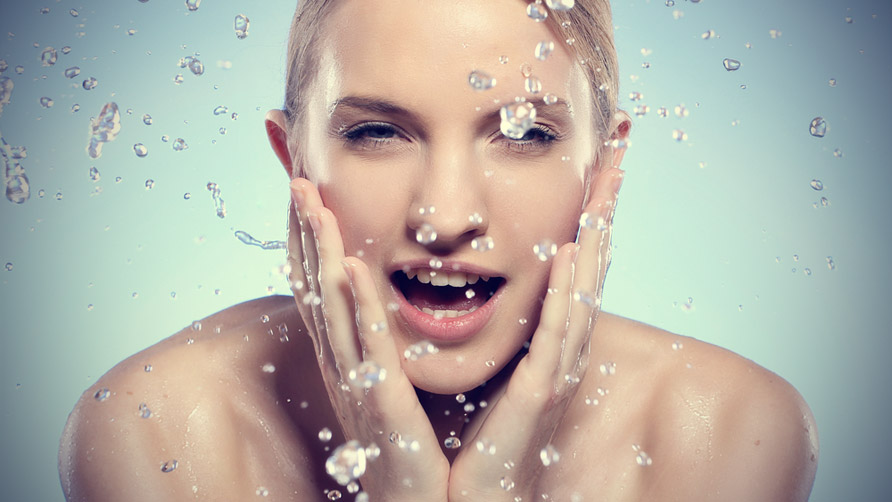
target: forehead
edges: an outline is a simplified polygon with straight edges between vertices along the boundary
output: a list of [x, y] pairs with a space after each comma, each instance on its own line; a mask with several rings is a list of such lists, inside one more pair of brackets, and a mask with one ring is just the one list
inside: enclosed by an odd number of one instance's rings
[[[543, 83], [541, 95], [551, 92], [569, 101], [573, 101], [574, 87], [584, 83], [584, 77], [567, 49], [546, 23], [535, 22], [526, 15], [526, 3], [519, 0], [393, 0], [382, 2], [347, 0], [339, 3], [326, 21], [321, 53], [320, 80], [327, 92], [326, 101], [330, 103], [345, 95], [383, 95], [421, 109], [425, 103], [434, 100], [450, 102], [509, 100], [517, 96], [525, 96], [523, 66]], [[496, 78], [497, 84], [490, 92], [473, 92], [468, 83], [468, 74], [474, 70], [482, 71]], [[535, 46], [542, 41], [554, 41], [555, 50], [544, 63], [535, 57]]]

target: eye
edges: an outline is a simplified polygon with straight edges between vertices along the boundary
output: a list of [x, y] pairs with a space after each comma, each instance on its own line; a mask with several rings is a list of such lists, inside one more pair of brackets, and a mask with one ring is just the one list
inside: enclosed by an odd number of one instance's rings
[[542, 151], [549, 149], [554, 143], [560, 139], [558, 134], [548, 127], [540, 124], [536, 124], [526, 132], [524, 136], [518, 139], [512, 139], [502, 136], [507, 143], [508, 148], [514, 151], [523, 152], [533, 151], [537, 150]]
[[348, 145], [363, 147], [375, 147], [395, 140], [401, 137], [400, 133], [396, 127], [391, 124], [382, 122], [369, 122], [356, 125], [342, 132], [341, 136]]

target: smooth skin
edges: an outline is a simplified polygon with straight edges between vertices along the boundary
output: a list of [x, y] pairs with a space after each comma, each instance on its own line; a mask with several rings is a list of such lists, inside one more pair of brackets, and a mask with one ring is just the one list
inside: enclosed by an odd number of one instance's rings
[[[346, 0], [327, 18], [318, 75], [299, 137], [290, 137], [281, 111], [268, 114], [269, 139], [291, 180], [293, 202], [289, 222], [289, 261], [295, 297], [263, 297], [203, 319], [201, 332], [188, 329], [120, 363], [85, 392], [68, 421], [60, 448], [60, 474], [68, 500], [251, 500], [265, 495], [274, 500], [324, 500], [326, 490], [339, 489], [346, 501], [354, 497], [323, 471], [332, 449], [352, 439], [381, 449], [359, 482], [372, 501], [542, 500], [647, 500], [806, 501], [816, 473], [817, 435], [811, 412], [796, 391], [780, 377], [726, 350], [599, 311], [599, 300], [609, 260], [610, 230], [620, 184], [623, 150], [598, 150], [588, 84], [565, 46], [533, 70], [563, 100], [553, 108], [542, 106], [539, 123], [556, 137], [512, 141], [498, 133], [498, 107], [524, 92], [517, 67], [537, 41], [553, 36], [546, 26], [526, 19], [521, 2], [370, 2]], [[408, 362], [402, 352], [420, 339], [387, 306], [394, 294], [389, 277], [395, 267], [432, 258], [461, 267], [480, 266], [506, 279], [497, 312], [473, 338], [440, 345], [439, 353]], [[349, 371], [368, 360], [387, 370], [385, 379], [367, 391], [350, 384]], [[474, 93], [465, 82], [471, 69], [486, 69], [500, 84], [489, 93]], [[543, 263], [529, 250], [545, 236], [561, 244], [556, 256]], [[415, 231], [426, 221], [434, 225], [440, 237], [428, 246], [415, 241]], [[613, 139], [626, 139], [629, 121], [621, 114], [609, 130]], [[473, 238], [490, 235], [497, 245], [484, 254], [470, 248]], [[561, 454], [559, 462], [545, 467], [538, 454], [548, 444]], [[395, 431], [414, 449], [392, 444], [388, 436]], [[462, 441], [459, 449], [445, 448], [444, 439], [453, 435]], [[161, 464], [177, 459], [177, 469], [162, 473]], [[93, 397], [103, 387], [112, 393], [102, 402]], [[578, 225], [582, 212], [592, 216], [592, 225]], [[497, 65], [499, 55], [507, 55], [512, 65]], [[331, 440], [319, 439], [324, 428], [331, 430]], [[417, 63], [435, 57], [433, 69]], [[422, 218], [419, 208], [437, 207]], [[140, 403], [152, 410], [145, 419]]]

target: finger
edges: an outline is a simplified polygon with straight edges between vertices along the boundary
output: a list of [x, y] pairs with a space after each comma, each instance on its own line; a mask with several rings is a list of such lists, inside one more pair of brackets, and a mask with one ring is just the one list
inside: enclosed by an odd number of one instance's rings
[[561, 371], [575, 379], [581, 377], [587, 366], [591, 335], [600, 308], [603, 283], [610, 260], [610, 236], [617, 192], [623, 178], [623, 171], [613, 168], [599, 174], [595, 182], [593, 197], [580, 219], [580, 226], [577, 241], [581, 249], [577, 256], [572, 282], [572, 302], [570, 308], [569, 325], [565, 349], [561, 363]]
[[342, 262], [349, 279], [356, 305], [356, 321], [363, 353], [362, 358], [367, 361], [374, 361], [380, 366], [391, 373], [401, 371], [400, 360], [387, 321], [387, 317], [370, 272], [366, 264], [357, 258], [351, 256]]
[[573, 270], [573, 262], [580, 247], [572, 242], [562, 246], [554, 258], [550, 274], [547, 293], [542, 308], [539, 324], [532, 338], [528, 355], [530, 369], [543, 381], [553, 382], [561, 357], [568, 320], [568, 316], [571, 300], [571, 290]]
[[341, 264], [345, 258], [343, 243], [335, 216], [331, 211], [321, 206], [308, 207], [307, 217], [314, 232], [318, 259], [318, 277], [322, 301], [321, 306], [327, 335], [336, 359], [337, 365], [340, 369], [342, 377], [346, 377], [350, 369], [356, 367], [361, 360], [359, 343], [357, 339], [353, 297], [346, 274]]

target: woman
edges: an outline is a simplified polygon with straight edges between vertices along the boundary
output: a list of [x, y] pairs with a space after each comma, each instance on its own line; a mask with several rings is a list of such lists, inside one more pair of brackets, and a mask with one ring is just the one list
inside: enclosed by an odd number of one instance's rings
[[286, 109], [268, 114], [269, 140], [292, 181], [288, 247], [294, 298], [266, 298], [229, 308], [120, 363], [86, 393], [70, 417], [60, 452], [60, 471], [68, 500], [243, 500], [264, 495], [277, 500], [364, 498], [371, 500], [806, 500], [813, 482], [818, 448], [811, 412], [794, 389], [776, 375], [722, 349], [600, 312], [600, 296], [608, 264], [611, 220], [623, 174], [619, 169], [631, 123], [616, 107], [617, 73], [607, 1], [525, 3], [512, 0], [437, 2], [302, 1], [292, 27]]

